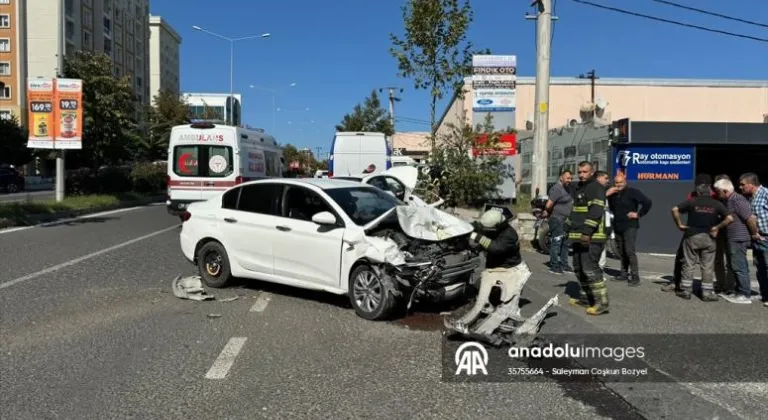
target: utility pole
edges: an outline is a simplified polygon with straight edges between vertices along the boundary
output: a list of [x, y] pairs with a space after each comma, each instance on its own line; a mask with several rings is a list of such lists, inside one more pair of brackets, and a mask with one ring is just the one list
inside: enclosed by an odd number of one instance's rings
[[394, 131], [395, 124], [394, 109], [394, 105], [397, 100], [398, 103], [402, 99], [395, 96], [395, 91], [399, 89], [399, 93], [403, 93], [403, 89], [395, 87], [387, 87], [383, 88], [380, 88], [378, 92], [382, 93], [384, 89], [388, 89], [389, 108], [390, 122]]
[[591, 101], [594, 105], [595, 101], [595, 80], [600, 78], [596, 76], [596, 71], [593, 69], [585, 74], [579, 75], [580, 80], [581, 79], [590, 79], [591, 81]]
[[552, 20], [557, 18], [552, 16], [552, 0], [534, 0], [530, 5], [538, 7], [538, 14], [534, 16], [527, 16], [528, 19], [537, 19], [537, 55], [535, 89], [536, 101], [535, 99], [536, 112], [535, 117], [533, 153], [531, 163], [532, 171], [531, 194], [547, 194], [548, 168], [548, 137], [549, 97], [550, 69], [551, 35]]
[[[57, 51], [58, 53], [56, 78], [62, 78], [65, 76], [64, 71], [66, 47], [65, 44], [66, 40], [65, 19], [65, 0], [59, 1], [58, 36]], [[55, 183], [55, 198], [56, 202], [62, 202], [65, 196], [65, 150], [62, 148], [56, 156], [56, 165], [55, 170], [56, 174]], [[54, 149], [56, 143], [54, 138]], [[59, 104], [52, 104], [56, 107]]]

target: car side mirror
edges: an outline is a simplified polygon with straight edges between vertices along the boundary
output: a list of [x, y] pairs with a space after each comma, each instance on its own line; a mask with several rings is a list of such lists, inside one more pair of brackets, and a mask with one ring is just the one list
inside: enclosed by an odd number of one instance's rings
[[311, 218], [313, 222], [319, 225], [336, 225], [337, 221], [336, 217], [332, 213], [327, 211], [323, 211], [316, 214]]

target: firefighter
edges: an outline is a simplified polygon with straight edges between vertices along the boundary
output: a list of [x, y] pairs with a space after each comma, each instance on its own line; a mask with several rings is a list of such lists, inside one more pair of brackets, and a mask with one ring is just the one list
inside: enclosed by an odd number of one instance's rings
[[566, 222], [573, 251], [573, 267], [581, 287], [580, 299], [571, 299], [571, 304], [587, 307], [586, 312], [590, 315], [598, 315], [608, 312], [609, 304], [606, 284], [599, 263], [607, 238], [605, 226], [606, 192], [604, 187], [596, 181], [594, 166], [588, 161], [582, 161], [578, 167], [578, 175], [580, 182], [573, 192], [574, 204], [572, 212]]
[[[499, 287], [501, 291], [501, 301], [497, 308], [518, 308], [521, 291], [531, 275], [531, 271], [522, 258], [520, 250], [519, 236], [510, 222], [515, 216], [507, 209], [491, 208], [480, 217], [479, 221], [474, 223], [475, 230], [470, 237], [474, 246], [480, 247], [485, 253], [485, 266], [482, 272], [476, 301], [470, 310], [459, 319], [445, 324], [450, 328], [461, 332], [468, 326], [472, 325], [483, 312], [488, 310], [489, 296], [494, 287]], [[492, 332], [507, 317], [501, 317], [482, 327], [483, 332], [487, 334]]]

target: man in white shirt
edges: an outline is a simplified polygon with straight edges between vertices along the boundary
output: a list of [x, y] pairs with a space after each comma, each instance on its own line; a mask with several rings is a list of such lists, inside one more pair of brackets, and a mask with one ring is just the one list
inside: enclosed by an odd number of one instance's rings
[[[610, 212], [607, 199], [605, 208], [606, 213], [604, 225], [606, 230], [606, 233], [610, 239], [613, 235], [611, 228], [611, 221], [613, 216]], [[602, 171], [597, 171], [595, 174], [596, 181], [600, 184], [607, 189], [609, 180], [609, 173]], [[599, 267], [603, 270], [603, 275], [605, 279], [604, 268], [606, 263], [607, 255], [606, 251], [607, 247], [604, 247], [600, 257], [599, 263]]]

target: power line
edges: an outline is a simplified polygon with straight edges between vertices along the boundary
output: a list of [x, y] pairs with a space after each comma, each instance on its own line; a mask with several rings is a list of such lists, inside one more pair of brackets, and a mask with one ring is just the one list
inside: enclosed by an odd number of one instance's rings
[[652, 1], [663, 4], [682, 9], [696, 12], [707, 15], [718, 17], [725, 19], [747, 24], [765, 28], [768, 28], [768, 24], [761, 23], [718, 13], [692, 7], [668, 1], [664, 0], [650, 0]]
[[622, 9], [602, 5], [582, 0], [571, 0], [575, 2], [595, 7], [637, 17], [640, 17], [652, 20], [705, 31], [739, 38], [748, 39], [756, 41], [768, 43], [768, 38], [763, 38], [714, 29], [696, 25], [681, 22], [657, 17], [638, 13]]

